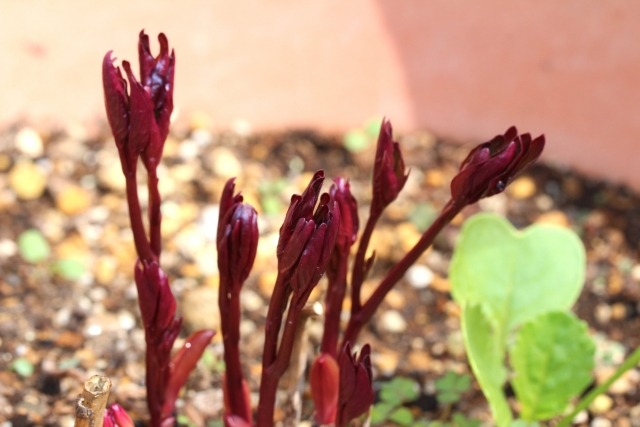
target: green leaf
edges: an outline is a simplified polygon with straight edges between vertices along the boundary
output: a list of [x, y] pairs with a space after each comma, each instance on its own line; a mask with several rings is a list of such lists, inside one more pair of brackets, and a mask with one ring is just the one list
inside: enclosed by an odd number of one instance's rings
[[36, 263], [47, 259], [50, 255], [50, 248], [49, 244], [41, 232], [35, 229], [29, 229], [20, 234], [18, 238], [18, 247], [21, 257], [26, 261], [32, 263]]
[[394, 410], [389, 416], [389, 420], [401, 426], [411, 426], [414, 420], [412, 412], [408, 408], [404, 407], [401, 407]]
[[528, 421], [520, 419], [516, 420], [515, 420], [511, 423], [510, 427], [538, 427], [540, 426], [538, 422], [532, 421]]
[[517, 335], [516, 341], [510, 352], [510, 359], [515, 372], [515, 376], [512, 383], [521, 406], [521, 417], [526, 420], [545, 420], [561, 413], [566, 407], [571, 399], [583, 390], [592, 380], [591, 372], [594, 366], [595, 345], [588, 333], [587, 325], [572, 313], [560, 312], [552, 312], [540, 316], [524, 324]]
[[453, 298], [461, 305], [470, 304], [481, 304], [499, 336], [500, 350], [506, 351], [507, 335], [520, 325], [542, 313], [569, 309], [575, 302], [582, 288], [585, 274], [585, 250], [579, 238], [569, 229], [543, 224], [534, 225], [520, 232], [513, 228], [509, 222], [497, 214], [477, 214], [464, 223], [453, 256], [450, 271]]
[[348, 131], [344, 136], [343, 142], [344, 146], [347, 150], [351, 152], [356, 152], [361, 151], [370, 146], [371, 140], [365, 131], [360, 130]]
[[452, 422], [453, 426], [458, 427], [478, 427], [481, 425], [481, 421], [479, 420], [468, 418], [462, 414], [456, 413], [454, 413], [452, 419], [453, 417]]
[[449, 370], [444, 376], [435, 381], [435, 385], [437, 390], [437, 398], [440, 403], [454, 403], [460, 400], [461, 394], [468, 390], [471, 384], [471, 379], [469, 375], [463, 374], [458, 374]]
[[384, 402], [380, 402], [373, 405], [370, 415], [371, 424], [376, 425], [384, 422], [388, 419], [389, 415], [393, 409], [395, 409], [397, 405], [392, 403]]
[[385, 402], [391, 403], [396, 405], [415, 400], [419, 394], [418, 385], [414, 380], [404, 377], [394, 377], [391, 381], [381, 384], [380, 399]]
[[508, 221], [495, 214], [478, 214], [464, 223], [453, 257], [450, 273], [453, 297], [460, 304], [482, 304], [491, 320], [497, 322], [505, 334], [543, 312], [568, 310], [575, 302], [583, 286], [585, 274], [585, 250], [579, 238], [569, 229], [543, 224], [534, 225], [519, 233]]
[[35, 369], [34, 365], [27, 359], [23, 357], [15, 359], [11, 364], [11, 369], [19, 375], [23, 377], [30, 377], [34, 373]]
[[71, 280], [77, 280], [83, 275], [86, 270], [84, 263], [80, 260], [73, 258], [65, 258], [56, 261], [52, 266], [52, 270], [57, 274], [66, 279]]
[[490, 408], [498, 426], [503, 427], [508, 426], [512, 419], [512, 414], [502, 388], [507, 376], [507, 372], [504, 366], [504, 351], [500, 348], [498, 335], [480, 305], [463, 305], [461, 324], [465, 346], [471, 367], [485, 396], [489, 402]]

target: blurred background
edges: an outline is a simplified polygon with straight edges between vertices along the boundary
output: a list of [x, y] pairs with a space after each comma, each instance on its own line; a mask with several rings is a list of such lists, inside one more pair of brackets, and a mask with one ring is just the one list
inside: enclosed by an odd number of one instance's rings
[[305, 127], [328, 131], [342, 131], [359, 126], [372, 117], [387, 115], [401, 132], [425, 130], [464, 142], [482, 141], [514, 124], [533, 134], [547, 134], [546, 160], [573, 167], [618, 182], [640, 186], [640, 175], [634, 170], [640, 149], [640, 47], [640, 3], [630, 0], [602, 2], [597, 0], [539, 1], [409, 1], [401, 2], [368, 0], [305, 2], [291, 0], [234, 2], [195, 0], [183, 4], [169, 1], [107, 2], [49, 2], [29, 0], [0, 2], [0, 51], [4, 55], [0, 69], [0, 124], [26, 118], [38, 121], [84, 121], [103, 117], [100, 66], [104, 52], [113, 49], [117, 58], [135, 58], [136, 34], [143, 28], [153, 37], [163, 30], [178, 53], [176, 103], [180, 113], [203, 112], [213, 128], [223, 129], [235, 126], [257, 130]]

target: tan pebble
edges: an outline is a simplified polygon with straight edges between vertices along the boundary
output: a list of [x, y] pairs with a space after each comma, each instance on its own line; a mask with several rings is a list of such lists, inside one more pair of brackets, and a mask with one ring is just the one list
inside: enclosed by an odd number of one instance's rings
[[424, 181], [426, 185], [433, 187], [440, 187], [445, 185], [445, 178], [443, 173], [439, 170], [430, 170], [425, 173], [424, 177]]
[[599, 415], [603, 414], [607, 412], [612, 408], [613, 404], [613, 399], [609, 396], [605, 394], [597, 396], [589, 406], [589, 410], [594, 414]]
[[44, 150], [43, 147], [43, 142], [41, 137], [38, 132], [31, 128], [26, 127], [22, 129], [16, 134], [15, 143], [16, 148], [23, 154], [33, 158], [42, 156]]
[[[406, 223], [399, 224], [396, 229], [397, 235], [400, 241], [401, 247], [404, 252], [408, 252], [416, 243], [420, 238], [421, 234], [413, 223], [405, 222]], [[404, 254], [398, 254], [398, 256], [402, 256]]]
[[624, 282], [622, 277], [620, 273], [616, 271], [613, 271], [608, 280], [607, 285], [608, 295], [612, 296], [620, 294], [624, 287]]
[[180, 272], [182, 277], [192, 278], [199, 277], [201, 276], [201, 272], [199, 266], [195, 263], [182, 263], [180, 267]]
[[97, 172], [98, 181], [100, 185], [112, 191], [119, 192], [124, 192], [126, 188], [126, 180], [123, 174], [119, 159], [116, 155], [104, 155], [102, 156], [98, 155], [98, 163], [100, 166]]
[[375, 251], [377, 259], [389, 259], [392, 255], [393, 250], [398, 237], [394, 230], [388, 227], [382, 227], [374, 232], [369, 245], [369, 256], [373, 250]]
[[224, 178], [230, 178], [239, 176], [242, 172], [242, 166], [236, 155], [229, 149], [223, 147], [219, 147], [212, 150], [209, 159], [213, 172], [218, 176]]
[[446, 313], [450, 316], [454, 318], [459, 318], [461, 313], [461, 309], [459, 305], [453, 301], [447, 301], [444, 308], [445, 308]]
[[565, 227], [570, 227], [570, 221], [564, 212], [557, 210], [552, 210], [554, 211], [547, 212], [540, 215], [535, 221], [536, 223], [547, 224]]
[[508, 187], [508, 191], [510, 195], [516, 199], [527, 199], [531, 197], [535, 194], [537, 189], [535, 181], [530, 177], [525, 176], [518, 178]]
[[451, 285], [448, 279], [446, 278], [441, 277], [439, 274], [434, 275], [430, 288], [433, 289], [437, 290], [437, 291], [445, 293], [450, 292], [451, 288]]
[[[633, 369], [626, 372], [608, 388], [608, 393], [616, 395], [625, 394], [636, 389], [639, 382], [640, 372], [634, 369]], [[616, 368], [612, 366], [605, 366], [596, 369], [595, 374], [596, 380], [598, 384], [601, 384], [608, 380], [615, 372]]]
[[98, 283], [103, 285], [107, 285], [111, 283], [115, 277], [117, 266], [117, 261], [114, 257], [106, 256], [101, 256], [97, 261], [94, 266], [94, 276]]
[[219, 330], [218, 299], [218, 291], [210, 287], [201, 286], [195, 288], [186, 290], [182, 297], [182, 306], [189, 308], [183, 311], [184, 322], [186, 327], [191, 330], [208, 329]]
[[29, 161], [19, 161], [11, 170], [9, 173], [9, 185], [18, 197], [23, 200], [33, 200], [39, 198], [44, 192], [46, 185], [46, 175], [44, 171], [35, 164]]
[[269, 297], [272, 295], [277, 276], [277, 271], [267, 271], [259, 275], [258, 281], [258, 285], [260, 292], [263, 296], [267, 296]]
[[611, 309], [612, 319], [615, 320], [622, 320], [626, 318], [627, 313], [627, 309], [624, 303], [616, 303], [612, 305]]
[[58, 259], [71, 258], [81, 260], [86, 262], [91, 257], [91, 253], [87, 244], [81, 235], [77, 234], [72, 234], [54, 247], [55, 254]]
[[11, 158], [8, 154], [0, 153], [0, 172], [4, 172], [9, 169], [12, 163]]
[[409, 364], [412, 369], [419, 371], [428, 371], [431, 366], [431, 357], [428, 351], [415, 350], [409, 353], [408, 360]]
[[465, 219], [465, 215], [461, 212], [454, 216], [454, 217], [451, 222], [451, 225], [456, 226], [461, 226]]
[[574, 177], [569, 177], [564, 180], [562, 184], [563, 191], [568, 196], [572, 198], [578, 198], [582, 196], [583, 190], [580, 180]]
[[89, 191], [75, 184], [73, 185], [69, 185], [63, 188], [56, 196], [56, 206], [61, 212], [67, 215], [76, 215], [84, 212], [92, 206], [92, 196]]
[[398, 365], [399, 359], [399, 355], [395, 353], [383, 351], [379, 351], [372, 354], [372, 361], [375, 367], [379, 370], [382, 375], [387, 375], [391, 374], [395, 372]]
[[388, 303], [391, 308], [398, 309], [403, 308], [406, 304], [406, 299], [403, 293], [397, 289], [393, 289], [385, 296], [385, 302]]
[[56, 341], [56, 345], [59, 347], [71, 349], [77, 349], [81, 347], [84, 343], [84, 338], [82, 334], [70, 331], [64, 331], [57, 337]]

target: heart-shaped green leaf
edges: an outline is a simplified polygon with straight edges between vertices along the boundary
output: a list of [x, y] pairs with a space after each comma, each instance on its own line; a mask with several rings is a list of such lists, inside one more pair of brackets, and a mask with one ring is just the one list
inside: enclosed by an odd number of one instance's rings
[[453, 257], [450, 272], [453, 296], [459, 304], [482, 304], [490, 320], [500, 330], [503, 340], [509, 331], [542, 313], [569, 309], [575, 302], [582, 288], [585, 274], [585, 250], [578, 237], [569, 229], [548, 225], [534, 225], [520, 232], [513, 228], [510, 223], [501, 217], [493, 214], [478, 214], [464, 223]]
[[499, 338], [493, 327], [485, 315], [480, 305], [465, 305], [463, 309], [461, 325], [467, 353], [471, 367], [482, 390], [490, 405], [492, 413], [499, 427], [506, 427], [512, 422], [512, 416], [510, 408], [502, 389], [507, 376], [507, 372], [504, 366], [504, 353], [499, 344]]
[[510, 351], [510, 358], [515, 374], [512, 382], [521, 407], [521, 417], [526, 420], [545, 420], [561, 413], [566, 407], [570, 400], [586, 387], [592, 379], [591, 372], [594, 366], [595, 345], [588, 333], [587, 325], [570, 312], [550, 312], [524, 324], [519, 331], [514, 345]]

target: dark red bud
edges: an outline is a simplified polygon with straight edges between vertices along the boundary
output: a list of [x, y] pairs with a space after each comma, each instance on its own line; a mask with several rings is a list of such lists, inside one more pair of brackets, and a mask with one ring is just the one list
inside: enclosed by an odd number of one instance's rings
[[170, 118], [173, 108], [173, 95], [175, 64], [175, 55], [173, 49], [169, 54], [168, 38], [162, 33], [159, 34], [158, 39], [160, 46], [160, 51], [156, 57], [151, 54], [149, 38], [142, 30], [139, 37], [138, 47], [140, 67], [140, 75], [141, 83], [150, 96], [154, 109], [155, 120], [159, 128], [160, 140], [164, 141], [168, 134]]
[[343, 256], [355, 242], [357, 238], [359, 223], [357, 208], [357, 203], [350, 191], [349, 182], [343, 178], [337, 177], [330, 189], [329, 193], [332, 199], [338, 204], [340, 211], [340, 224], [336, 244], [337, 248], [340, 248]]
[[252, 268], [256, 255], [259, 235], [257, 221], [257, 212], [250, 204], [239, 203], [232, 206], [227, 212], [223, 221], [224, 227], [222, 231], [222, 236], [218, 236], [218, 265], [220, 273], [220, 280], [240, 285], [247, 279]]
[[391, 123], [387, 119], [383, 119], [378, 139], [374, 165], [373, 180], [373, 190], [372, 209], [381, 210], [395, 200], [405, 184], [409, 174], [405, 172], [405, 167], [399, 143], [393, 140], [392, 129]]
[[530, 134], [518, 135], [516, 127], [510, 127], [504, 135], [498, 135], [493, 139], [474, 148], [462, 163], [459, 171], [452, 181], [451, 186], [452, 199], [461, 204], [469, 204], [474, 203], [480, 199], [502, 192], [511, 181], [523, 170], [531, 164], [540, 156], [545, 144], [545, 138], [543, 134], [532, 141]]
[[336, 426], [345, 426], [352, 420], [366, 413], [374, 402], [374, 391], [372, 385], [372, 371], [370, 357], [370, 347], [367, 343], [361, 350], [356, 360], [356, 354], [351, 352], [351, 348], [348, 342], [344, 347], [340, 356], [339, 362], [340, 372], [340, 385]]
[[102, 71], [105, 107], [109, 124], [119, 149], [123, 149], [128, 140], [129, 124], [130, 117], [129, 116], [129, 98], [127, 90], [127, 83], [122, 76], [120, 68], [114, 66], [110, 51], [104, 56]]

